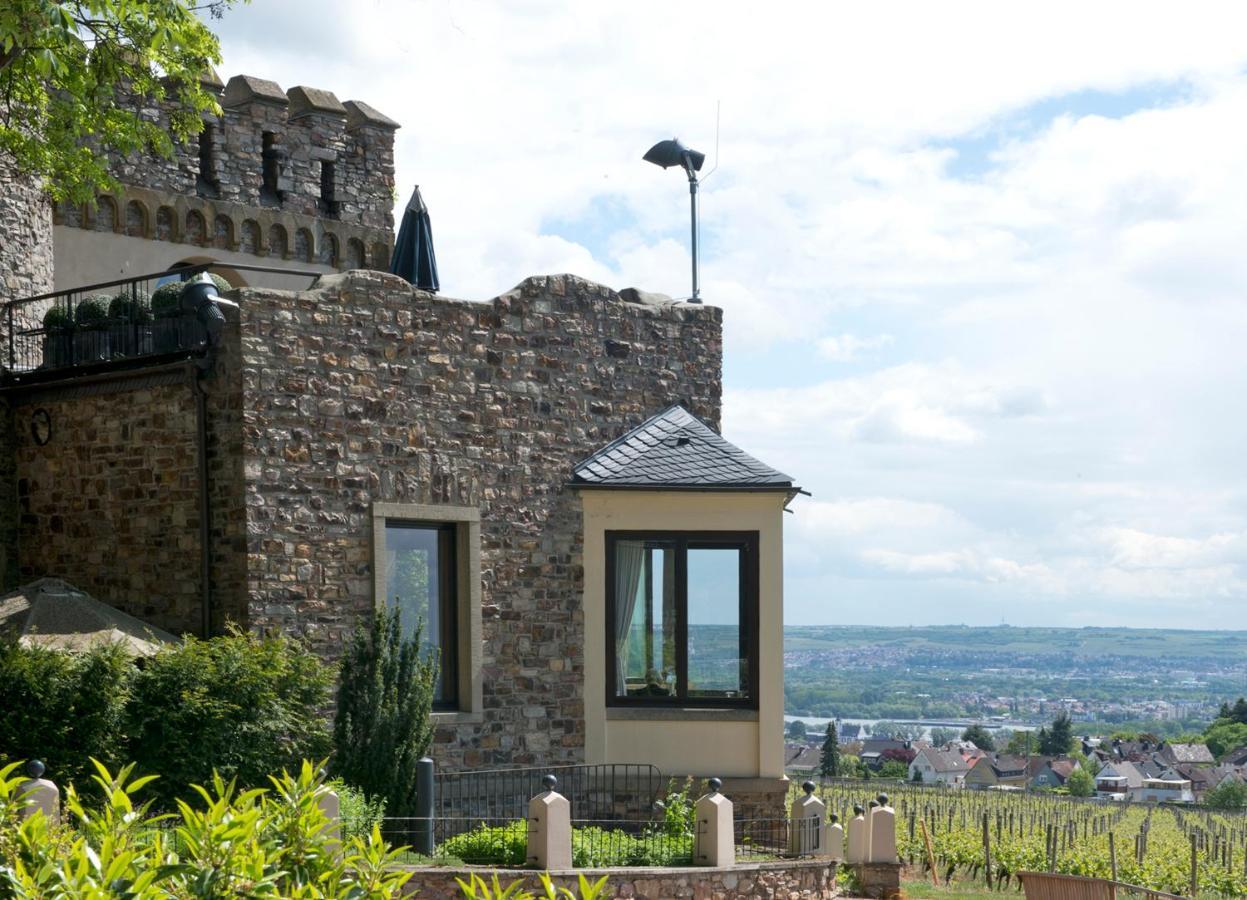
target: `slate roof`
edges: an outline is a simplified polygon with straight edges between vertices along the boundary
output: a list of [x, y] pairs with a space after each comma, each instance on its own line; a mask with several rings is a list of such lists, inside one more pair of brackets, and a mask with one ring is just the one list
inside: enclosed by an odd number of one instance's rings
[[1178, 743], [1171, 743], [1166, 746], [1174, 763], [1193, 763], [1214, 764], [1215, 760], [1207, 746], [1200, 744]]
[[794, 491], [793, 479], [759, 461], [724, 439], [709, 426], [681, 406], [674, 405], [649, 419], [574, 467], [572, 485], [582, 487], [627, 488], [739, 489]]

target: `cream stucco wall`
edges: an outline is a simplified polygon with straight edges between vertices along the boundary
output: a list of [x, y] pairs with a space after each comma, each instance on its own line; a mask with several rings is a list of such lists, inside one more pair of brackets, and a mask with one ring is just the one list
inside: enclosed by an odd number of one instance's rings
[[[752, 778], [783, 777], [783, 572], [782, 517], [786, 495], [782, 492], [725, 492], [582, 490], [584, 521], [584, 576], [586, 761], [590, 763], [652, 763], [666, 774]], [[613, 530], [757, 531], [759, 535], [759, 711], [606, 708], [605, 534]]]
[[[90, 284], [164, 271], [183, 261], [218, 261], [223, 265], [242, 264], [327, 273], [337, 271], [326, 265], [209, 248], [174, 242], [153, 240], [110, 232], [100, 232], [58, 224], [53, 229], [55, 291], [66, 290]], [[246, 286], [293, 290], [307, 289], [311, 280], [306, 277], [254, 272], [240, 272], [241, 280]]]

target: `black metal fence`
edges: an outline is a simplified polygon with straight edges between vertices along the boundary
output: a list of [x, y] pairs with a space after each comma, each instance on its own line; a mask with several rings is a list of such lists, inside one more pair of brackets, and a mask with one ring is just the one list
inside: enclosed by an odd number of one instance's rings
[[573, 765], [439, 773], [435, 776], [433, 816], [444, 819], [525, 819], [530, 799], [545, 790], [541, 779], [549, 773], [557, 777], [557, 791], [569, 799], [574, 818], [586, 820], [612, 820], [618, 822], [647, 822], [654, 816], [655, 804], [667, 789], [668, 781], [654, 765], [603, 764], [599, 765]]
[[224, 266], [208, 263], [124, 278], [15, 300], [5, 303], [2, 312], [8, 333], [7, 364], [9, 379], [20, 381], [70, 369], [91, 369], [162, 357], [175, 357], [202, 351], [207, 345], [207, 330], [197, 317], [183, 311], [177, 301], [177, 289], [160, 291], [167, 284], [176, 284], [204, 271], [223, 270], [259, 272], [316, 278], [318, 272], [247, 265]]

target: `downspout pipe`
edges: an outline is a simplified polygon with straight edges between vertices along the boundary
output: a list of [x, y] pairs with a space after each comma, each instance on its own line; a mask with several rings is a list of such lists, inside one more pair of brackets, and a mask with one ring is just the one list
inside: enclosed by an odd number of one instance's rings
[[196, 416], [196, 443], [199, 490], [198, 494], [200, 545], [201, 635], [205, 639], [212, 637], [213, 599], [211, 584], [211, 528], [207, 452], [207, 397], [201, 382], [202, 370], [192, 362], [187, 369], [188, 380], [195, 400]]

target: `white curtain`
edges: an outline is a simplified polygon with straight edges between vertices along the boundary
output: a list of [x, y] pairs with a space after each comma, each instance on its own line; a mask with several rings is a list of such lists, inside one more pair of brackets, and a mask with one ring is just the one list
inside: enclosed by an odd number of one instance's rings
[[626, 696], [626, 661], [628, 650], [628, 639], [635, 611], [637, 594], [641, 578], [645, 552], [643, 542], [637, 541], [620, 540], [614, 544], [615, 562], [615, 627], [616, 696]]

